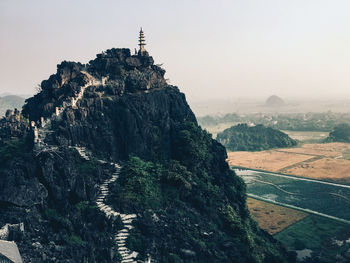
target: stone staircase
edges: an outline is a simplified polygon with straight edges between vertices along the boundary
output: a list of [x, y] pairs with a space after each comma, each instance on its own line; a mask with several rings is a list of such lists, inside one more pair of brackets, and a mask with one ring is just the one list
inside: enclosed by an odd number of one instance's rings
[[[100, 211], [104, 213], [108, 219], [113, 220], [120, 216], [123, 223], [123, 228], [116, 233], [114, 237], [116, 243], [118, 247], [118, 251], [122, 258], [122, 263], [137, 263], [136, 259], [138, 255], [138, 252], [132, 251], [126, 247], [126, 239], [128, 238], [130, 229], [133, 229], [132, 222], [138, 216], [135, 214], [123, 214], [116, 211], [110, 206], [105, 203], [106, 198], [109, 193], [109, 185], [117, 180], [119, 176], [120, 172], [121, 166], [116, 163], [109, 163], [114, 167], [115, 171], [112, 175], [112, 177], [104, 181], [100, 186], [100, 194], [98, 195], [96, 203]], [[81, 147], [74, 147], [80, 155], [84, 160], [89, 161], [91, 154], [87, 152], [85, 148]], [[97, 160], [102, 163], [107, 163], [106, 161], [102, 160]], [[151, 262], [150, 260], [146, 262]]]
[[88, 79], [88, 81], [85, 85], [81, 87], [79, 93], [65, 101], [64, 100], [60, 107], [56, 107], [55, 111], [50, 117], [45, 119], [42, 117], [38, 126], [33, 121], [31, 125], [34, 131], [34, 148], [37, 152], [48, 151], [52, 151], [58, 148], [57, 147], [50, 145], [46, 142], [46, 138], [48, 134], [52, 133], [52, 120], [60, 120], [65, 109], [69, 107], [76, 107], [77, 101], [81, 99], [83, 96], [86, 88], [90, 86], [102, 85], [104, 83], [98, 80], [85, 71], [80, 72], [85, 75]]
[[[105, 203], [105, 199], [109, 193], [109, 185], [117, 180], [120, 172], [121, 166], [115, 163], [108, 163], [114, 167], [115, 171], [110, 179], [108, 179], [100, 185], [100, 193], [97, 198], [96, 203], [99, 209], [105, 214], [107, 218], [113, 220], [120, 216], [123, 223], [124, 227], [115, 234], [114, 238], [118, 247], [118, 251], [122, 258], [121, 263], [134, 263], [141, 262], [136, 260], [139, 252], [132, 251], [126, 247], [126, 240], [129, 235], [129, 231], [133, 229], [132, 222], [138, 216], [135, 214], [123, 214], [116, 211], [110, 206]], [[64, 101], [60, 107], [56, 107], [55, 113], [50, 117], [46, 119], [42, 118], [39, 127], [32, 121], [32, 127], [34, 131], [34, 142], [35, 150], [38, 154], [44, 151], [55, 151], [58, 147], [53, 145], [49, 145], [46, 139], [48, 134], [52, 133], [52, 120], [60, 120], [64, 111], [68, 107], [75, 107], [78, 100], [82, 98], [85, 90], [88, 86], [105, 85], [105, 81], [100, 81], [96, 79], [88, 73], [84, 71], [80, 72], [87, 76], [89, 80], [87, 84], [81, 87], [80, 92], [74, 97], [67, 101]], [[87, 161], [90, 161], [91, 154], [83, 147], [74, 146], [74, 147], [82, 158]], [[156, 262], [149, 257], [146, 261], [148, 263], [152, 263]], [[108, 162], [98, 159], [97, 161], [104, 164]]]

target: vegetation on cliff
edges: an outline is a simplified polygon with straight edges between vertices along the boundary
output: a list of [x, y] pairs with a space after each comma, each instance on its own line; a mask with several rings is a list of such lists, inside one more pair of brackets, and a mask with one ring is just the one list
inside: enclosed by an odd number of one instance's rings
[[250, 127], [246, 124], [240, 124], [225, 130], [217, 135], [217, 140], [225, 146], [228, 150], [233, 151], [256, 151], [265, 150], [273, 148], [282, 148], [295, 146], [298, 143], [286, 134], [278, 130], [269, 127], [265, 127], [261, 125]]
[[267, 234], [259, 229], [256, 224], [250, 217], [246, 205], [245, 186], [242, 180], [229, 170], [225, 160], [226, 153], [223, 147], [214, 140], [204, 131], [194, 123], [188, 122], [177, 125], [173, 131], [174, 136], [171, 159], [167, 160], [156, 158], [145, 160], [131, 155], [123, 168], [120, 178], [114, 185], [108, 202], [118, 210], [142, 215], [137, 222], [128, 243], [132, 249], [140, 252], [144, 256], [148, 254], [156, 255], [158, 262], [288, 262], [287, 252], [281, 253], [282, 247]]

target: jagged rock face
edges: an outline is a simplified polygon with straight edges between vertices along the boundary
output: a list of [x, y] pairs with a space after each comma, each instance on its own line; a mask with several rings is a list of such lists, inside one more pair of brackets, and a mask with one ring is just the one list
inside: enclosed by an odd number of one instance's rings
[[[184, 96], [176, 87], [168, 85], [164, 77], [165, 71], [155, 64], [148, 54], [131, 56], [129, 49], [111, 49], [99, 55], [87, 65], [70, 62], [64, 62], [58, 66], [57, 73], [41, 83], [42, 91], [28, 100], [23, 109], [23, 114], [31, 121], [38, 122], [41, 117], [50, 117], [63, 102], [70, 99], [84, 89], [84, 94], [77, 104], [66, 107], [62, 114], [50, 122], [50, 132], [45, 137], [45, 145], [56, 146], [51, 148], [34, 151], [29, 147], [20, 154], [10, 155], [0, 167], [0, 224], [10, 223], [14, 224], [24, 222], [25, 232], [23, 237], [15, 239], [26, 262], [65, 262], [120, 262], [114, 252], [113, 233], [122, 228], [119, 221], [108, 220], [95, 206], [99, 187], [113, 172], [109, 164], [83, 160], [76, 151], [70, 147], [76, 145], [85, 147], [101, 160], [112, 160], [116, 162], [128, 160], [129, 156], [136, 156], [165, 166], [170, 163], [184, 172], [184, 178], [169, 174], [165, 179], [185, 186], [186, 191], [193, 188], [187, 198], [193, 196], [206, 199], [211, 190], [216, 189], [217, 195], [230, 210], [226, 213], [228, 217], [237, 217], [239, 224], [251, 225], [254, 234], [273, 248], [277, 256], [269, 254], [271, 259], [286, 259], [286, 252], [268, 236], [259, 232], [250, 219], [245, 205], [244, 187], [231, 171], [225, 161], [226, 153], [225, 148], [198, 127], [195, 116], [188, 105]], [[184, 219], [174, 218], [165, 213], [152, 224], [144, 215], [149, 211], [137, 210], [139, 224], [160, 230], [153, 232], [161, 237], [144, 236], [146, 251], [150, 251], [158, 262], [162, 262], [163, 256], [168, 253], [166, 249], [178, 249], [184, 262], [203, 262], [190, 245], [191, 242], [178, 235], [182, 229], [191, 232], [193, 226], [184, 214]], [[220, 243], [209, 253], [214, 262], [220, 262], [218, 255], [235, 262], [236, 253], [248, 263], [250, 257], [243, 254], [252, 247], [241, 248], [238, 243], [226, 242]], [[211, 215], [184, 201], [181, 211], [188, 211], [204, 219], [205, 226], [212, 224]], [[221, 225], [216, 227], [223, 233], [227, 233], [225, 224], [218, 215], [213, 215]], [[177, 241], [185, 246], [176, 248], [171, 241], [171, 235], [176, 236]], [[260, 262], [265, 258], [267, 253], [260, 244], [259, 250]], [[249, 240], [248, 234], [244, 230], [238, 240]], [[213, 188], [208, 192], [201, 192], [209, 181]], [[155, 240], [161, 241], [165, 240], [164, 246], [155, 244]], [[31, 133], [27, 132], [24, 136], [32, 140]], [[177, 234], [167, 225], [173, 224]], [[90, 83], [98, 83], [85, 88], [81, 88]], [[176, 210], [176, 206], [170, 206], [167, 210]], [[216, 211], [222, 211], [221, 205]]]
[[148, 93], [127, 94], [121, 97], [112, 96], [83, 99], [77, 109], [71, 109], [66, 111], [63, 122], [56, 123], [58, 132], [54, 134], [52, 140], [63, 145], [82, 145], [99, 153], [110, 156], [115, 160], [125, 159], [131, 154], [144, 157], [151, 157], [156, 148], [161, 152], [164, 158], [169, 158], [171, 154], [172, 134], [175, 125], [185, 121], [197, 122], [186, 102], [184, 95], [178, 92], [176, 88], [170, 87], [162, 90], [153, 90]]
[[55, 107], [61, 106], [63, 101], [70, 97], [72, 97], [80, 91], [80, 87], [87, 83], [86, 75], [82, 74], [81, 71], [87, 71], [100, 80], [106, 79], [107, 84], [102, 93], [107, 93], [113, 95], [122, 95], [126, 92], [133, 92], [150, 89], [166, 87], [166, 82], [164, 78], [165, 70], [155, 65], [152, 57], [135, 55], [131, 57], [129, 49], [109, 49], [105, 53], [99, 54], [95, 60], [90, 61], [88, 65], [83, 65], [79, 63], [65, 61], [57, 66], [57, 73], [53, 75], [47, 80], [42, 81], [41, 86], [41, 92], [26, 100], [26, 103], [23, 108], [23, 114], [31, 120], [37, 121], [42, 117], [49, 117], [55, 111]]
[[115, 94], [122, 94], [125, 92], [134, 92], [144, 90], [164, 87], [166, 86], [166, 82], [164, 78], [165, 71], [158, 66], [154, 65], [153, 57], [146, 55], [136, 55], [130, 56], [130, 49], [112, 49], [105, 51], [107, 52], [97, 55], [96, 59], [91, 61], [88, 67], [88, 71], [99, 78], [107, 77], [108, 78], [110, 86], [118, 87], [118, 89], [114, 88]]
[[16, 109], [14, 110], [7, 110], [5, 115], [6, 116], [1, 119], [0, 120], [0, 144], [7, 140], [11, 138], [21, 138], [29, 129], [29, 124], [28, 120], [24, 119], [21, 114], [21, 112]]
[[31, 120], [38, 121], [42, 117], [50, 117], [55, 110], [55, 107], [61, 106], [63, 101], [67, 99], [68, 97], [72, 97], [79, 92], [81, 87], [86, 83], [86, 76], [80, 71], [84, 68], [80, 63], [70, 62], [66, 62], [66, 61], [57, 66], [57, 73], [53, 75], [47, 80], [42, 81], [41, 86], [41, 92], [30, 98], [26, 100], [26, 103], [23, 107], [22, 113]]
[[10, 165], [11, 169], [1, 169], [0, 174], [1, 179], [0, 182], [0, 201], [8, 204], [23, 207], [29, 207], [33, 206], [37, 204], [43, 204], [47, 197], [47, 191], [39, 181], [36, 175], [38, 171], [33, 159], [30, 154], [25, 154], [22, 158], [18, 159], [12, 161]]
[[17, 242], [24, 262], [81, 262], [81, 259], [89, 258], [89, 262], [112, 262], [114, 246], [112, 234], [119, 225], [112, 225], [91, 202], [97, 198], [97, 186], [107, 178], [110, 172], [109, 167], [97, 164], [89, 165], [82, 161], [76, 151], [69, 149], [62, 149], [56, 152], [49, 152], [43, 153], [36, 157], [33, 153], [29, 152], [8, 161], [6, 166], [0, 168], [0, 225], [3, 226], [8, 223], [15, 224], [24, 223], [24, 233], [20, 234], [11, 231], [8, 238]]

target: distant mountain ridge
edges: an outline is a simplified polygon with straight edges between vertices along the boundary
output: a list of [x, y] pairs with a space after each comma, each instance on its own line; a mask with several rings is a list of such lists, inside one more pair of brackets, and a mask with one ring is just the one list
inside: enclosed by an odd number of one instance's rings
[[5, 95], [7, 96], [0, 97], [0, 117], [5, 115], [7, 109], [12, 109], [12, 110], [16, 108], [20, 110], [24, 104], [25, 100], [26, 99], [22, 97], [17, 95]]

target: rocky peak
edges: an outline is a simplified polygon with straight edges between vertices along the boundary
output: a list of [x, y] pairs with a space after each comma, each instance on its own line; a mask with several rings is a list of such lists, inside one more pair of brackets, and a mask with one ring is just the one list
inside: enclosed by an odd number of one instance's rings
[[96, 55], [96, 59], [92, 60], [86, 65], [79, 63], [65, 61], [58, 65], [56, 74], [51, 75], [47, 80], [42, 81], [40, 92], [33, 97], [26, 100], [26, 103], [23, 108], [23, 114], [31, 120], [39, 121], [41, 117], [48, 118], [54, 113], [56, 108], [61, 106], [63, 102], [75, 97], [80, 92], [82, 87], [90, 82], [90, 91], [96, 95], [96, 90], [101, 94], [117, 95], [121, 96], [125, 93], [132, 93], [146, 90], [164, 88], [168, 85], [164, 77], [165, 70], [154, 64], [154, 59], [145, 52], [140, 55], [131, 55], [129, 49], [119, 49], [114, 48]]
[[164, 78], [165, 70], [154, 64], [154, 60], [146, 51], [141, 54], [133, 55], [132, 56], [129, 49], [117, 49], [113, 48], [101, 53], [97, 55], [96, 59], [90, 61], [87, 67], [87, 71], [98, 78], [106, 78], [106, 84], [116, 87], [118, 91], [117, 93], [132, 92], [157, 88], [161, 88], [166, 86], [166, 82]]

